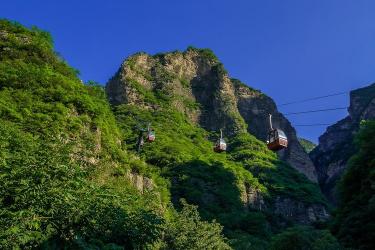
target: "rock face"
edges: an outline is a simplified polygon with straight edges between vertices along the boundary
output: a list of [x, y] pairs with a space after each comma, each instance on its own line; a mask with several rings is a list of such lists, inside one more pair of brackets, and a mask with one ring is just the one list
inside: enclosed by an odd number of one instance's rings
[[191, 120], [207, 130], [216, 131], [223, 129], [226, 137], [246, 130], [261, 140], [265, 141], [269, 127], [268, 120], [268, 114], [273, 114], [274, 127], [281, 128], [289, 138], [289, 148], [278, 153], [281, 159], [287, 161], [290, 165], [316, 183], [317, 181], [314, 165], [298, 141], [295, 130], [287, 119], [278, 111], [273, 100], [260, 92], [249, 87], [234, 79], [230, 78], [222, 65], [211, 51], [190, 48], [184, 52], [175, 52], [152, 56], [142, 53], [130, 57], [122, 64], [120, 69], [107, 84], [106, 89], [111, 104], [134, 104], [143, 106], [148, 109], [158, 109], [158, 103], [150, 97], [142, 95], [142, 89], [151, 90], [160, 98], [170, 98], [160, 92], [167, 93], [174, 97], [173, 105], [180, 111], [185, 113]]
[[313, 223], [317, 221], [324, 221], [328, 219], [329, 215], [327, 211], [325, 206], [321, 204], [312, 204], [299, 201], [292, 198], [288, 197], [277, 196], [272, 202], [267, 202], [259, 191], [248, 187], [249, 186], [244, 185], [241, 194], [241, 200], [243, 203], [245, 209], [249, 209], [261, 211], [269, 210], [274, 212], [275, 214], [280, 215], [289, 220], [301, 224], [309, 224]]
[[276, 197], [273, 206], [273, 211], [277, 214], [281, 215], [293, 221], [303, 224], [309, 224], [313, 222], [320, 221], [324, 221], [330, 217], [326, 210], [325, 206], [318, 204], [309, 204], [294, 200], [289, 198], [281, 197]]
[[126, 174], [126, 177], [135, 188], [142, 193], [146, 192], [144, 191], [149, 191], [154, 189], [155, 185], [152, 180], [152, 179], [149, 178], [138, 174], [130, 171], [129, 170]]
[[[117, 73], [107, 84], [106, 89], [111, 103], [116, 104], [124, 103], [145, 106], [145, 108], [158, 109], [157, 101], [151, 99], [147, 96], [142, 96], [142, 89], [153, 90], [159, 98], [167, 98], [170, 96], [159, 96], [162, 92], [174, 97], [173, 105], [180, 111], [188, 115], [192, 120], [208, 130], [218, 130], [223, 128], [228, 135], [241, 131], [246, 131], [246, 125], [237, 110], [235, 94], [233, 86], [230, 79], [225, 73], [223, 66], [218, 62], [215, 56], [196, 49], [190, 49], [183, 53], [175, 52], [161, 55], [151, 56], [144, 54], [137, 54], [127, 59], [122, 65], [120, 69]], [[194, 106], [195, 103], [199, 103], [199, 106]], [[149, 103], [156, 103], [153, 105]]]
[[337, 203], [337, 195], [335, 191], [335, 188], [337, 181], [341, 176], [346, 167], [347, 161], [356, 151], [353, 143], [353, 139], [360, 126], [361, 120], [375, 119], [375, 83], [367, 87], [355, 90], [350, 93], [350, 101], [349, 114], [346, 118], [327, 128], [326, 132], [319, 138], [319, 144], [310, 154], [310, 156], [316, 166], [319, 183], [323, 192], [330, 201], [335, 204]]

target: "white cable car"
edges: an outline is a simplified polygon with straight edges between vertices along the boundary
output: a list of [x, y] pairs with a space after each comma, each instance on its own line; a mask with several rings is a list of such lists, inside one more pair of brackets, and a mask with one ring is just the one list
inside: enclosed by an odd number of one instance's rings
[[226, 151], [227, 147], [227, 145], [224, 139], [223, 140], [222, 130], [220, 130], [220, 138], [216, 143], [214, 147], [214, 151], [218, 153], [220, 153]]

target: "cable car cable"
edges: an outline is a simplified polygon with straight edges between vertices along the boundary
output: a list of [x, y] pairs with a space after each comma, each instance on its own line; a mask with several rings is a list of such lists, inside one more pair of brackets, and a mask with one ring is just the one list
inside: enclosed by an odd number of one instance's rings
[[299, 124], [297, 125], [291, 125], [293, 126], [306, 127], [321, 126], [329, 126], [333, 124]]
[[295, 112], [282, 114], [286, 116], [289, 115], [293, 115], [304, 114], [308, 113], [323, 112], [329, 111], [340, 110], [347, 109], [347, 107], [339, 107], [337, 108], [322, 109], [316, 110], [311, 110], [307, 111]]
[[299, 101], [295, 101], [279, 104], [281, 105], [277, 105], [278, 107], [283, 106], [294, 104], [306, 102], [315, 100], [322, 99], [330, 97], [337, 96], [345, 94], [350, 93], [350, 91], [343, 91], [345, 92], [340, 92], [327, 95], [315, 97], [304, 99]]

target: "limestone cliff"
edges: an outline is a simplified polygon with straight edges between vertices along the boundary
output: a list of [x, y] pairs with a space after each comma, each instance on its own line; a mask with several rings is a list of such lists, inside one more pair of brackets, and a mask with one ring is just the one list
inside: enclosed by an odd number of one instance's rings
[[[153, 98], [173, 98], [172, 104], [179, 110], [185, 113], [191, 120], [208, 130], [217, 131], [223, 127], [225, 135], [229, 136], [246, 130], [264, 142], [269, 128], [268, 121], [268, 114], [273, 114], [273, 121], [275, 126], [284, 130], [289, 140], [289, 148], [278, 153], [281, 159], [287, 161], [290, 165], [309, 178], [313, 182], [317, 181], [314, 165], [298, 141], [295, 130], [287, 119], [279, 112], [273, 100], [262, 93], [247, 86], [236, 80], [229, 77], [223, 66], [211, 51], [190, 48], [184, 52], [175, 52], [151, 56], [144, 53], [140, 53], [130, 57], [122, 64], [120, 69], [108, 83], [106, 89], [111, 103], [115, 104], [124, 103], [130, 103], [139, 105], [149, 109], [158, 109], [158, 102]], [[143, 95], [144, 90], [152, 90], [156, 96]]]
[[337, 199], [337, 195], [335, 192], [335, 186], [337, 181], [341, 176], [346, 167], [347, 161], [356, 151], [353, 141], [354, 136], [360, 127], [360, 123], [362, 120], [375, 119], [375, 84], [370, 85], [370, 86], [355, 90], [350, 93], [350, 100], [349, 115], [345, 118], [333, 125], [327, 128], [326, 132], [319, 138], [319, 144], [310, 154], [311, 157], [315, 164], [317, 170], [319, 183], [323, 192], [330, 201], [336, 203]]

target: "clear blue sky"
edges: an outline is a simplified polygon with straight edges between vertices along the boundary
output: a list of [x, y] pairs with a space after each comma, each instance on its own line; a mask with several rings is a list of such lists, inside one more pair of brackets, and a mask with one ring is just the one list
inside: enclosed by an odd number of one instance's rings
[[[35, 25], [52, 33], [56, 49], [71, 65], [80, 70], [82, 80], [94, 80], [104, 84], [115, 72], [124, 58], [135, 52], [142, 51], [153, 53], [185, 49], [188, 45], [211, 48], [218, 56], [232, 76], [269, 95], [278, 103], [286, 102], [343, 91], [367, 85], [375, 81], [375, 0], [245, 0], [239, 1], [215, 0], [192, 0], [180, 1], [174, 0], [70, 1], [2, 0], [0, 7], [0, 17], [18, 21], [27, 26]], [[289, 117], [293, 124], [332, 123], [346, 116], [346, 110]], [[320, 101], [284, 107], [280, 111], [287, 112], [333, 107], [348, 106], [348, 95]], [[319, 135], [324, 132], [325, 127], [297, 127], [298, 134], [316, 142]]]

